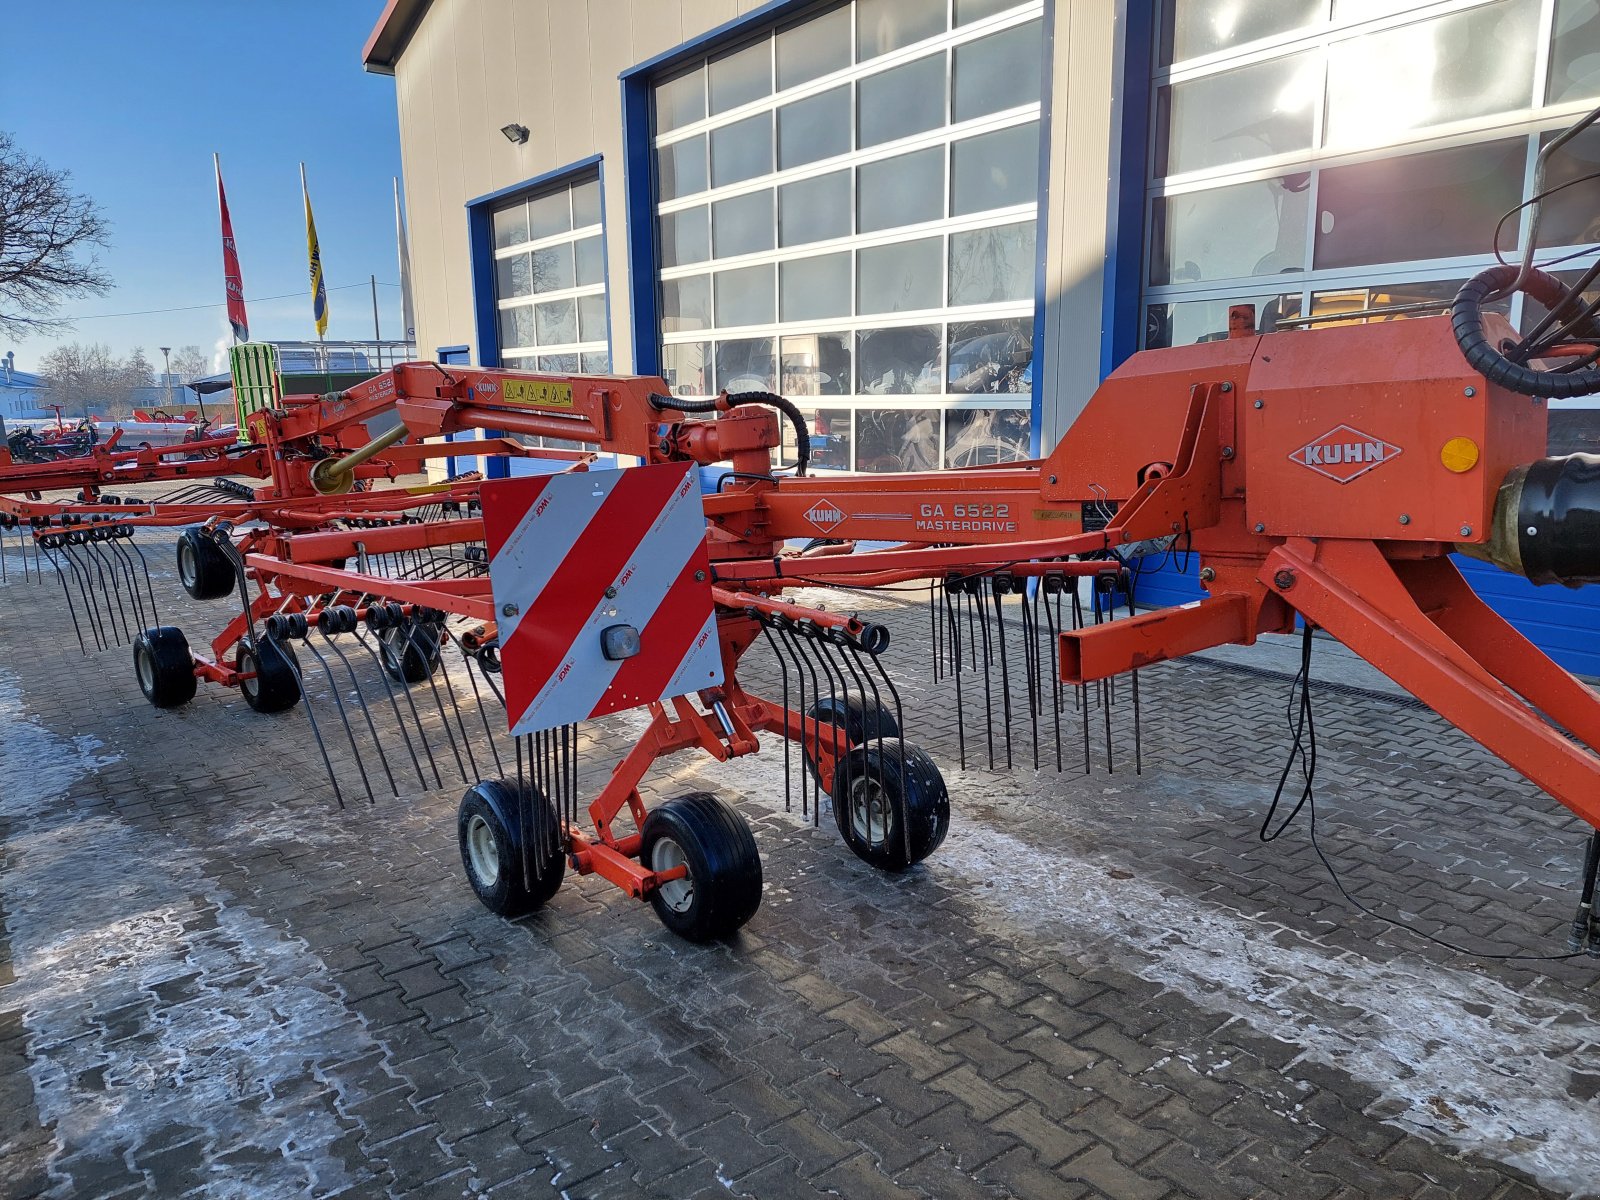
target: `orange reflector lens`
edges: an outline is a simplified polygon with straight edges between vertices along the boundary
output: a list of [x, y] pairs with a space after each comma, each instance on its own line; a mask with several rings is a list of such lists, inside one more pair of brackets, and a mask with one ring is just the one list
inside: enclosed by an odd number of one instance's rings
[[1445, 443], [1440, 453], [1441, 461], [1448, 470], [1457, 473], [1464, 473], [1475, 467], [1480, 458], [1480, 448], [1472, 439], [1465, 437], [1455, 437]]

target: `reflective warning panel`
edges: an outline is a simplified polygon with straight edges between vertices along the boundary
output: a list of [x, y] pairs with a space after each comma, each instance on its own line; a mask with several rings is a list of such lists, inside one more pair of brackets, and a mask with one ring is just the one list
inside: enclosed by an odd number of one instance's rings
[[724, 679], [715, 621], [703, 509], [694, 469], [689, 465], [666, 464], [484, 482], [481, 497], [509, 721], [513, 734], [531, 733], [715, 686]]

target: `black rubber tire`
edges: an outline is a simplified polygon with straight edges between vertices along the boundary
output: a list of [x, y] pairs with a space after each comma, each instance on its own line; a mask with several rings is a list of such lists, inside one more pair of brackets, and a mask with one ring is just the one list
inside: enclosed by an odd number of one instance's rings
[[440, 662], [440, 651], [438, 633], [433, 627], [425, 624], [414, 624], [407, 627], [394, 626], [383, 630], [379, 633], [380, 653], [383, 667], [393, 680], [410, 684], [422, 682], [430, 677]]
[[533, 835], [536, 849], [531, 880], [525, 880], [521, 866], [523, 849], [517, 786], [504, 780], [480, 781], [465, 793], [458, 808], [458, 841], [468, 884], [482, 904], [497, 915], [512, 919], [528, 914], [548, 902], [559, 889], [566, 867], [566, 856], [557, 835], [558, 817], [553, 803], [536, 788], [532, 789], [534, 821]]
[[136, 675], [143, 693], [151, 704], [159, 708], [173, 708], [191, 701], [196, 693], [197, 681], [194, 672], [194, 661], [185, 636], [179, 628], [167, 626], [147, 629], [136, 637], [132, 646]]
[[290, 646], [270, 638], [261, 640], [259, 656], [251, 639], [241, 641], [236, 658], [236, 667], [242, 672], [255, 672], [255, 679], [240, 682], [240, 691], [249, 706], [258, 713], [275, 713], [288, 710], [300, 701], [301, 693], [297, 661]]
[[[806, 716], [821, 723], [837, 725], [842, 728], [852, 747], [880, 739], [899, 738], [902, 733], [894, 714], [873, 697], [852, 692], [822, 698], [808, 706]], [[815, 761], [806, 754], [807, 767], [817, 784], [831, 794], [833, 781], [823, 778]]]
[[187, 528], [179, 536], [176, 547], [178, 576], [185, 591], [196, 600], [210, 600], [227, 596], [234, 590], [237, 576], [233, 564], [211, 537], [198, 528]]
[[[687, 879], [672, 881], [652, 891], [649, 897], [659, 919], [669, 930], [690, 941], [706, 941], [729, 937], [747, 922], [759, 908], [762, 891], [762, 866], [754, 837], [744, 817], [724, 801], [708, 793], [696, 793], [668, 801], [648, 813], [641, 829], [640, 862], [649, 869], [663, 870], [681, 860], [688, 868]], [[673, 885], [687, 883], [687, 889]]]
[[839, 763], [832, 792], [835, 821], [846, 844], [861, 860], [886, 871], [902, 871], [926, 858], [938, 848], [948, 832], [950, 808], [948, 793], [941, 773], [931, 757], [919, 747], [897, 739], [853, 748]]

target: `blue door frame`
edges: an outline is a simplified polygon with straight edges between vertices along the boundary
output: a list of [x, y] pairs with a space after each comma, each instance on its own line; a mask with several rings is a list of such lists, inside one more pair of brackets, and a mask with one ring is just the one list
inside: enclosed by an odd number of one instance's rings
[[[436, 359], [442, 365], [468, 365], [470, 360], [470, 347], [466, 345], [455, 345], [453, 346], [439, 347], [436, 352]], [[447, 479], [454, 479], [458, 473], [458, 457], [452, 456], [445, 459]], [[458, 434], [446, 434], [446, 440], [453, 441], [466, 439]]]

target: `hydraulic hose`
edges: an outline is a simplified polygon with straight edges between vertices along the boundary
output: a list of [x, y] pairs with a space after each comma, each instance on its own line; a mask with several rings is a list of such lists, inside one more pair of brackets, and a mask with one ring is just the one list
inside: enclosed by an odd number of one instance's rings
[[[1519, 394], [1550, 399], [1567, 399], [1600, 392], [1600, 367], [1560, 373], [1541, 371], [1508, 360], [1498, 347], [1491, 345], [1483, 330], [1483, 303], [1499, 295], [1516, 283], [1521, 272], [1517, 266], [1506, 265], [1489, 268], [1466, 282], [1459, 291], [1451, 309], [1452, 328], [1467, 363], [1491, 382]], [[1540, 270], [1529, 270], [1521, 280], [1520, 289], [1552, 312], [1570, 297], [1560, 280]]]
[[788, 418], [795, 432], [797, 448], [796, 475], [805, 476], [811, 457], [811, 443], [804, 416], [789, 398], [770, 392], [757, 392], [727, 393], [721, 397], [703, 400], [695, 400], [656, 395], [649, 398], [656, 409], [673, 409], [692, 414], [708, 414], [749, 404], [758, 404], [775, 408]]

